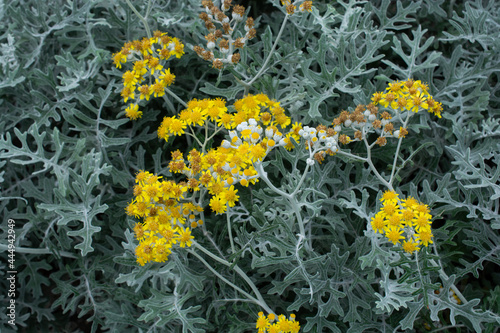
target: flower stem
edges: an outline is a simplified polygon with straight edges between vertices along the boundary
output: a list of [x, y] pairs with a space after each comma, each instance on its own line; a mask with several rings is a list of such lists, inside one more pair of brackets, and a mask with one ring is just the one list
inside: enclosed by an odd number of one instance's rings
[[290, 15], [286, 14], [279, 31], [274, 43], [264, 63], [259, 71], [249, 82], [245, 83], [245, 95], [248, 94], [249, 87], [267, 70], [267, 66], [275, 50], [283, 32], [289, 16]]
[[151, 0], [148, 1], [148, 8], [146, 14], [146, 16], [142, 16], [132, 4], [130, 1], [131, 0], [126, 0], [126, 2], [142, 23], [144, 24], [148, 38], [150, 38], [152, 37], [150, 29], [146, 18], [149, 13], [151, 5]]
[[235, 285], [224, 278], [217, 272], [205, 261], [196, 253], [192, 250], [189, 251], [198, 258], [215, 274], [222, 279], [227, 283], [237, 290], [244, 294], [255, 303], [260, 306], [269, 313], [274, 313], [267, 304], [263, 298], [261, 294], [255, 285], [251, 280], [239, 266], [231, 263], [226, 260], [219, 257], [203, 247], [203, 246], [196, 242], [193, 242], [194, 246], [213, 259], [222, 264], [228, 267], [232, 267], [236, 273], [242, 277], [252, 290], [257, 298], [252, 297], [252, 296], [245, 292]]
[[177, 101], [182, 105], [187, 108], [187, 104], [181, 99], [173, 92], [169, 89], [165, 87], [165, 91]]

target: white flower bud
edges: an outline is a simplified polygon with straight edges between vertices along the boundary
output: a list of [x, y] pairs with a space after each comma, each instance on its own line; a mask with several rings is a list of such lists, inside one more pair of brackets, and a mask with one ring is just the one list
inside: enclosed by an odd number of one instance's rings
[[232, 18], [236, 21], [239, 22], [243, 19], [242, 18], [239, 14], [233, 12], [232, 14]]
[[376, 115], [372, 114], [371, 113], [368, 117], [368, 119], [371, 123], [372, 122], [376, 119]]
[[310, 158], [307, 158], [306, 163], [307, 165], [312, 166], [315, 164], [314, 160]]
[[221, 144], [222, 147], [225, 148], [231, 148], [232, 146], [230, 142], [226, 140], [223, 140]]
[[215, 47], [215, 43], [211, 41], [207, 43], [207, 48], [211, 50], [213, 50]]
[[347, 119], [344, 123], [345, 126], [347, 127], [351, 126], [352, 122], [350, 119]]

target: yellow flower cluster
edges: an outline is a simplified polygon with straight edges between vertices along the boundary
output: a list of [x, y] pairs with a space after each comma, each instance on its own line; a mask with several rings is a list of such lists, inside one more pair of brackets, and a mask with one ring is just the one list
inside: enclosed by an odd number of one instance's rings
[[258, 329], [258, 333], [298, 333], [300, 329], [300, 325], [298, 321], [295, 320], [295, 315], [293, 314], [290, 315], [289, 319], [286, 318], [285, 315], [279, 315], [277, 319], [275, 315], [271, 313], [266, 317], [262, 312], [257, 313], [259, 316], [256, 323], [256, 328]]
[[374, 105], [380, 105], [386, 108], [391, 108], [392, 110], [399, 111], [411, 110], [413, 112], [417, 112], [421, 109], [429, 110], [427, 111], [441, 118], [441, 113], [443, 109], [441, 103], [434, 100], [432, 96], [428, 92], [428, 85], [418, 80], [409, 79], [405, 81], [395, 81], [389, 84], [387, 88], [386, 87], [387, 92], [376, 92], [371, 99]]
[[429, 207], [413, 198], [409, 197], [406, 199], [398, 199], [399, 194], [389, 190], [383, 193], [381, 200], [383, 206], [378, 213], [371, 219], [371, 226], [375, 233], [385, 234], [385, 237], [395, 245], [400, 243], [403, 239], [402, 247], [405, 252], [410, 253], [420, 250], [419, 245], [427, 246], [433, 243], [433, 236], [431, 228], [432, 218]]
[[136, 223], [134, 230], [135, 237], [140, 241], [136, 249], [136, 257], [139, 264], [143, 265], [149, 261], [162, 262], [166, 261], [174, 246], [182, 247], [191, 246], [193, 237], [190, 228], [187, 223], [193, 228], [203, 223], [199, 216], [203, 208], [189, 200], [182, 200], [191, 187], [187, 182], [178, 184], [169, 180], [163, 180], [158, 176], [145, 171], [139, 171], [136, 176], [136, 184], [134, 188], [134, 199], [126, 208], [126, 214], [144, 219], [142, 223]]
[[135, 120], [142, 116], [142, 111], [139, 110], [138, 102], [144, 100], [149, 101], [151, 96], [160, 97], [165, 94], [165, 88], [171, 85], [175, 79], [175, 75], [170, 72], [170, 68], [165, 68], [165, 64], [168, 59], [172, 57], [180, 58], [184, 53], [184, 45], [177, 39], [159, 31], [155, 31], [153, 37], [127, 42], [119, 52], [113, 54], [112, 58], [117, 68], [122, 68], [122, 64], [133, 60], [133, 69], [125, 72], [122, 77], [123, 87], [121, 94], [125, 103], [130, 99], [135, 101], [126, 108], [125, 113], [128, 118]]
[[[164, 118], [158, 130], [158, 137], [168, 140], [170, 136], [186, 134], [191, 135], [196, 138], [194, 134], [194, 127], [216, 128], [211, 138], [222, 129], [229, 130], [229, 140], [223, 140], [220, 146], [203, 153], [193, 149], [190, 153], [186, 162], [180, 152], [173, 157], [170, 167], [172, 172], [182, 173], [192, 182], [200, 185], [192, 189], [206, 188], [212, 196], [210, 203], [211, 209], [217, 213], [225, 213], [227, 202], [230, 206], [234, 206], [237, 197], [233, 185], [239, 182], [243, 187], [258, 181], [258, 175], [253, 163], [262, 161], [273, 148], [280, 146], [289, 146], [291, 142], [290, 138], [282, 134], [277, 127], [284, 128], [292, 122], [280, 105], [263, 94], [258, 95], [250, 95], [238, 100], [234, 104], [235, 113], [229, 113], [224, 101], [220, 99], [213, 99], [193, 100], [188, 103], [188, 107], [176, 116]], [[224, 188], [230, 189], [231, 194], [224, 193]]]
[[[292, 147], [290, 137], [295, 134], [292, 130], [286, 137], [279, 130], [284, 129], [292, 122], [278, 102], [272, 100], [263, 94], [247, 96], [235, 102], [233, 106], [236, 112], [229, 114], [224, 100], [220, 99], [191, 100], [185, 109], [176, 116], [165, 117], [158, 131], [158, 136], [166, 140], [171, 136], [186, 134], [198, 140], [193, 127], [205, 127], [205, 143], [198, 142], [202, 147], [201, 152], [194, 148], [185, 156], [179, 150], [172, 152], [172, 158], [168, 165], [171, 173], [184, 175], [185, 179], [177, 183], [171, 180], [163, 181], [157, 176], [144, 171], [138, 173], [134, 190], [134, 199], [126, 209], [128, 214], [143, 219], [144, 223], [138, 223], [134, 229], [135, 234], [140, 243], [136, 251], [137, 260], [141, 265], [150, 261], [163, 262], [167, 259], [173, 245], [179, 242], [179, 247], [190, 246], [192, 237], [190, 230], [203, 223], [199, 216], [202, 211], [206, 192], [211, 196], [208, 200], [211, 210], [217, 214], [224, 214], [228, 207], [233, 207], [239, 199], [235, 185], [247, 186], [257, 182], [259, 176], [254, 163], [260, 163], [272, 149], [279, 146]], [[223, 129], [229, 130], [229, 140], [223, 140], [220, 146], [204, 151], [205, 144]], [[209, 130], [214, 132], [208, 137]]]
[[[375, 145], [385, 146], [389, 138], [404, 138], [409, 133], [407, 126], [409, 118], [412, 114], [410, 110], [416, 113], [421, 109], [425, 109], [441, 118], [442, 104], [434, 100], [432, 96], [428, 93], [428, 87], [420, 81], [416, 81], [409, 79], [406, 81], [396, 81], [388, 84], [387, 93], [377, 92], [371, 98], [372, 103], [366, 105], [359, 105], [352, 111], [342, 111], [339, 116], [333, 120], [334, 129], [338, 134], [336, 135], [339, 142], [343, 144], [367, 139], [368, 135], [374, 132], [378, 134], [376, 140], [370, 143], [370, 147]], [[380, 112], [379, 107], [386, 108]], [[404, 116], [404, 111], [407, 111], [406, 116]]]

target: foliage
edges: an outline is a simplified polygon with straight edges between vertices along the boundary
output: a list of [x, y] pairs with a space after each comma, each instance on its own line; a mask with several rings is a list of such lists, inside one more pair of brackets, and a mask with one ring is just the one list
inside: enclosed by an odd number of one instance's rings
[[[9, 325], [8, 311], [0, 311], [1, 331], [108, 332], [257, 332], [256, 326], [300, 325], [300, 332], [475, 331], [495, 332], [500, 323], [499, 255], [500, 251], [500, 121], [500, 4], [496, 1], [313, 1], [310, 12], [298, 3], [292, 15], [291, 1], [233, 1], [233, 5], [250, 3], [241, 14], [245, 19], [231, 31], [233, 40], [254, 34], [224, 62], [206, 61], [200, 48], [207, 49], [207, 25], [212, 19], [198, 15], [205, 11], [200, 1], [142, 1], [116, 0], [70, 1], [0, 0], [0, 209], [2, 213], [0, 240], [0, 303], [5, 310], [9, 303], [9, 231], [15, 220], [16, 326]], [[225, 210], [215, 211], [209, 195], [197, 197], [202, 223], [192, 230], [193, 245], [174, 249], [165, 262], [136, 263], [137, 221], [126, 209], [136, 195], [134, 179], [140, 170], [180, 183], [183, 175], [171, 169], [172, 152], [181, 151], [185, 159], [198, 140], [207, 151], [232, 138], [222, 127], [210, 138], [201, 127], [193, 127], [192, 136], [172, 134], [168, 142], [158, 137], [157, 129], [165, 119], [178, 117], [189, 101], [223, 99], [229, 113], [238, 111], [238, 99], [261, 94], [269, 97], [269, 108], [277, 102], [291, 122], [270, 136], [262, 132], [262, 141], [271, 148], [260, 162], [250, 161], [260, 179], [234, 185], [240, 198]], [[122, 94], [124, 69], [116, 68], [114, 57], [126, 42], [149, 37], [158, 29], [184, 44], [183, 56], [167, 63], [176, 80], [168, 86], [168, 93], [139, 101], [143, 117], [133, 121]], [[424, 111], [398, 120], [395, 137], [375, 129], [365, 135], [368, 143], [387, 136], [386, 145], [374, 144], [368, 150], [362, 140], [355, 140], [356, 126], [346, 126], [346, 117], [357, 114], [357, 105], [367, 106], [376, 92], [385, 91], [387, 84], [411, 78], [428, 84], [428, 94], [442, 104], [441, 118]], [[374, 231], [371, 221], [387, 203], [387, 190], [395, 190], [401, 198], [414, 198], [431, 210], [433, 242], [411, 254]], [[339, 125], [346, 136], [336, 142], [337, 151], [319, 148], [294, 123], [319, 131]], [[222, 57], [224, 45], [217, 44], [217, 57]], [[240, 138], [245, 129], [233, 129]], [[284, 149], [289, 141], [296, 149]]]

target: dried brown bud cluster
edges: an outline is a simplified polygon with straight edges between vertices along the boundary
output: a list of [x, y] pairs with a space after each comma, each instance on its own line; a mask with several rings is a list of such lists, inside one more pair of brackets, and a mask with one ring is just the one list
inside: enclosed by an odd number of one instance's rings
[[378, 107], [371, 103], [367, 105], [359, 105], [351, 112], [343, 110], [338, 117], [333, 120], [332, 123], [336, 132], [341, 132], [342, 126], [345, 128], [349, 128], [353, 131], [354, 139], [344, 134], [339, 136], [339, 142], [345, 144], [346, 144], [352, 141], [360, 141], [366, 138], [367, 134], [374, 129], [380, 131], [380, 136], [376, 139], [375, 144], [383, 147], [387, 142], [387, 137], [405, 137], [408, 133], [407, 129], [402, 127], [396, 132], [392, 120], [392, 116], [389, 112], [385, 111], [381, 113], [378, 112]]
[[[212, 67], [219, 69], [223, 69], [227, 65], [232, 65], [238, 63], [242, 57], [236, 50], [244, 47], [248, 41], [256, 36], [256, 32], [253, 18], [249, 17], [244, 21], [245, 11], [245, 7], [238, 5], [232, 5], [232, 0], [221, 0], [220, 8], [210, 0], [202, 0], [201, 3], [205, 10], [199, 16], [204, 23], [209, 33], [205, 37], [206, 41], [206, 47], [196, 46], [192, 49], [203, 59], [212, 62]], [[238, 33], [237, 28], [238, 23], [245, 22], [243, 29], [245, 30]]]
[[312, 11], [312, 1], [303, 1], [297, 0], [293, 1], [289, 0], [281, 0], [281, 4], [284, 6], [286, 11], [288, 15], [292, 15], [296, 12], [297, 8], [296, 4], [297, 5], [300, 4], [299, 9], [300, 12], [308, 11]]

